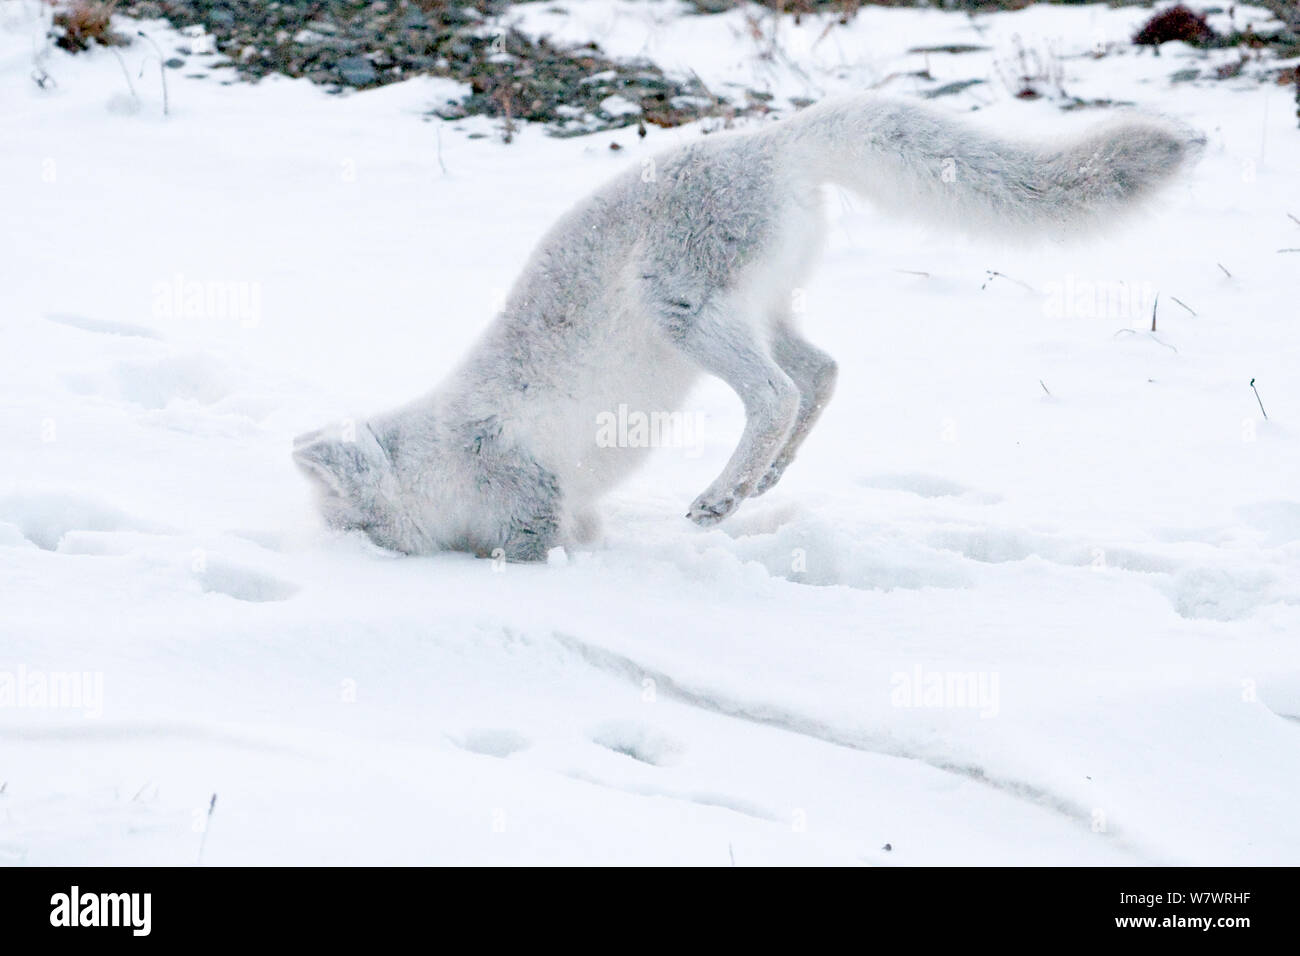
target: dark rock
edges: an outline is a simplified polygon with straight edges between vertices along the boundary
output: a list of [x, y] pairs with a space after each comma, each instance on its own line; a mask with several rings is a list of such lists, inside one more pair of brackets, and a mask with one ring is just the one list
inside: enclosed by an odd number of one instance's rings
[[[952, 82], [931, 90], [923, 92], [924, 98], [936, 98], [956, 94], [972, 86], [984, 83], [984, 79], [971, 79]], [[1036, 98], [1038, 94], [1027, 88], [1016, 95], [1022, 98]], [[1026, 93], [1031, 94], [1026, 97]]]
[[363, 57], [351, 56], [340, 59], [337, 64], [338, 73], [346, 83], [355, 86], [365, 86], [376, 82], [379, 78], [379, 74], [369, 60]]
[[990, 47], [982, 45], [958, 44], [912, 47], [907, 52], [913, 54], [940, 53], [956, 55], [990, 50]]

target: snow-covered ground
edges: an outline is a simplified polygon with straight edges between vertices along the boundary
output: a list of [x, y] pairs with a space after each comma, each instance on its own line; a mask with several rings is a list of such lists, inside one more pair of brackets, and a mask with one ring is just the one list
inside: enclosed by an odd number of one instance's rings
[[[1300, 252], [1300, 147], [1290, 90], [1250, 78], [1171, 83], [1171, 73], [1237, 59], [1168, 45], [1159, 58], [1123, 45], [1150, 10], [1052, 6], [984, 17], [868, 7], [846, 28], [814, 16], [781, 28], [776, 49], [749, 33], [744, 14], [684, 19], [673, 3], [574, 0], [515, 9], [522, 26], [695, 70], [715, 90], [761, 85], [777, 102], [869, 86], [906, 96], [972, 77], [987, 81], [933, 102], [1002, 131], [1039, 136], [1076, 128], [1106, 113], [1018, 99], [1003, 78], [1019, 41], [1049, 63], [1069, 96], [1129, 101], [1203, 127], [1211, 144], [1197, 171], [1119, 233], [1077, 248], [1013, 248], [928, 233], [832, 193], [835, 235], [807, 296], [806, 331], [841, 364], [839, 394], [778, 489], [707, 532], [682, 517], [739, 435], [740, 403], [717, 381], [701, 387], [685, 408], [704, 433], [686, 448], [666, 448], [607, 502], [605, 541], [542, 566], [500, 565], [462, 555], [401, 559], [320, 529], [288, 452], [295, 433], [411, 399], [449, 370], [476, 336], [541, 232], [597, 182], [701, 130], [633, 130], [563, 141], [526, 128], [507, 147], [489, 121], [424, 121], [455, 86], [426, 78], [340, 98], [302, 81], [222, 84], [223, 71], [169, 70], [169, 117], [143, 43], [116, 54], [41, 57], [56, 85], [32, 83], [39, 3], [0, 1], [0, 665], [0, 863], [443, 863], [1294, 864], [1300, 862]], [[950, 42], [991, 48], [959, 55], [904, 52]]]

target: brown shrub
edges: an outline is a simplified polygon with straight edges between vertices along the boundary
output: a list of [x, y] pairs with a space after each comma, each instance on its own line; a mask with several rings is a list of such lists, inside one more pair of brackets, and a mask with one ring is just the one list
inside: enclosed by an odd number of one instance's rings
[[1196, 45], [1213, 39], [1216, 35], [1204, 16], [1196, 13], [1184, 5], [1180, 4], [1153, 15], [1133, 38], [1133, 42], [1138, 45], [1158, 46], [1165, 42], [1177, 40]]
[[56, 9], [53, 18], [56, 45], [71, 52], [87, 51], [92, 42], [105, 46], [124, 45], [130, 41], [111, 30], [111, 18], [119, 0], [75, 0]]

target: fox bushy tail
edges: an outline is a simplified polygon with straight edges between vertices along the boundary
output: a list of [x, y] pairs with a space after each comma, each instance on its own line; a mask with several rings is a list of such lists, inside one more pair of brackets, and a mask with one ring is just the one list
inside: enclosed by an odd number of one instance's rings
[[1134, 208], [1194, 161], [1206, 142], [1198, 132], [1161, 119], [1129, 116], [1102, 122], [1074, 138], [1037, 143], [1006, 140], [977, 129], [956, 118], [915, 104], [865, 95], [824, 102], [802, 111], [773, 130], [797, 164], [820, 181], [845, 186], [889, 210], [966, 232], [1061, 238], [1106, 226]]

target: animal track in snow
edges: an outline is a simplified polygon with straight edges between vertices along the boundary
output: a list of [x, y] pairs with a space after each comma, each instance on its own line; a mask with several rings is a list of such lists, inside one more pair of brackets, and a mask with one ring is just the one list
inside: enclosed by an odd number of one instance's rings
[[1009, 528], [965, 528], [944, 528], [930, 536], [930, 545], [945, 551], [955, 551], [970, 560], [988, 564], [1022, 561], [1034, 556], [1064, 566], [1110, 568], [1146, 573], [1171, 573], [1179, 569], [1178, 563], [1162, 556], [1148, 554], [1124, 547], [1110, 547], [1102, 544]]
[[521, 734], [510, 730], [486, 728], [477, 728], [465, 732], [460, 738], [451, 738], [455, 744], [465, 750], [473, 753], [500, 758], [505, 758], [527, 749], [532, 745], [532, 741]]
[[113, 366], [110, 372], [86, 371], [75, 373], [65, 380], [68, 387], [77, 394], [115, 398], [149, 410], [160, 410], [175, 402], [189, 401], [206, 406], [213, 405], [232, 393], [227, 376], [220, 363], [205, 355], [170, 356], [162, 359], [122, 361]]
[[44, 317], [47, 321], [88, 332], [126, 337], [136, 337], [160, 340], [162, 335], [144, 326], [126, 323], [95, 319], [71, 314], [46, 314]]
[[249, 541], [268, 551], [282, 551], [284, 547], [284, 533], [279, 530], [242, 529], [233, 529], [231, 534], [244, 540]]
[[275, 577], [262, 571], [220, 561], [209, 560], [197, 576], [204, 591], [221, 594], [242, 601], [258, 603], [287, 600], [299, 591], [298, 586]]
[[168, 532], [164, 527], [129, 516], [117, 509], [89, 497], [55, 494], [16, 494], [0, 500], [0, 519], [17, 527], [26, 539], [47, 551], [58, 550], [60, 541], [69, 531], [134, 531], [155, 534]]
[[[554, 631], [551, 636], [558, 644], [592, 667], [640, 685], [646, 679], [652, 680], [661, 696], [708, 712], [781, 730], [859, 751], [918, 761], [946, 773], [965, 778], [1052, 811], [1081, 825], [1091, 822], [1091, 809], [1070, 798], [1022, 779], [991, 775], [977, 764], [923, 752], [901, 745], [889, 734], [867, 728], [839, 727], [769, 703], [751, 701], [703, 691], [679, 683], [667, 673], [643, 666], [633, 659], [565, 633]], [[1118, 839], [1114, 829], [1108, 832], [1111, 839]]]
[[863, 486], [874, 489], [907, 492], [925, 498], [956, 497], [966, 495], [972, 491], [960, 484], [941, 477], [918, 473], [886, 474], [871, 476], [859, 480]]
[[878, 590], [968, 587], [972, 579], [958, 557], [935, 550], [889, 526], [870, 523], [849, 524], [814, 515], [797, 515], [773, 528], [769, 515], [741, 516], [731, 528], [725, 527], [689, 540], [696, 552], [684, 561], [679, 542], [662, 556], [688, 572], [747, 574], [756, 564], [770, 576], [810, 586], [843, 586], [861, 590]]
[[1249, 617], [1262, 605], [1281, 598], [1275, 594], [1275, 580], [1272, 575], [1261, 571], [1230, 571], [1220, 568], [1192, 568], [1176, 574], [1169, 586], [1170, 598], [1178, 614], [1184, 618], [1223, 621], [1233, 621]]
[[614, 783], [597, 776], [582, 771], [570, 771], [567, 775], [573, 779], [636, 796], [661, 798], [689, 803], [710, 808], [725, 810], [766, 822], [783, 822], [785, 818], [751, 801], [714, 792], [685, 791], [643, 784]]
[[122, 362], [116, 368], [117, 385], [124, 399], [149, 409], [162, 409], [175, 400], [190, 400], [205, 405], [212, 405], [231, 392], [218, 363], [204, 356], [188, 356], [145, 362]]
[[592, 736], [593, 743], [651, 766], [670, 766], [679, 762], [686, 747], [679, 741], [640, 722], [625, 720], [604, 722]]
[[[1168, 598], [1177, 614], [1185, 619], [1229, 622], [1249, 618], [1258, 608], [1274, 602], [1300, 603], [1300, 591], [1288, 590], [1273, 572], [1265, 568], [1222, 568], [1122, 547], [1109, 547], [1102, 544], [1013, 529], [983, 528], [948, 528], [931, 535], [930, 542], [934, 547], [956, 552], [973, 561], [989, 564], [1023, 561], [1031, 557], [1069, 567], [1111, 569], [1154, 576], [1149, 583]], [[1290, 543], [1292, 531], [1284, 519], [1294, 517], [1289, 502], [1279, 502], [1253, 512], [1260, 520], [1256, 526], [1270, 534], [1269, 542], [1275, 546]], [[1176, 538], [1174, 543], [1204, 545], [1215, 534], [1207, 531], [1205, 536], [1189, 535]]]
[[1015, 529], [978, 528], [974, 529], [946, 529], [931, 535], [930, 542], [933, 546], [942, 550], [957, 552], [969, 559], [982, 563], [999, 563], [1021, 561], [1035, 555], [1048, 558], [1049, 553], [1060, 550], [1055, 544], [1037, 536]]
[[29, 539], [16, 524], [6, 521], [0, 521], [0, 546], [7, 547], [35, 547], [34, 542]]
[[56, 549], [59, 554], [86, 556], [116, 556], [125, 555], [137, 550], [145, 543], [151, 540], [157, 540], [156, 536], [144, 534], [136, 531], [100, 531], [80, 529], [72, 529], [63, 534]]

